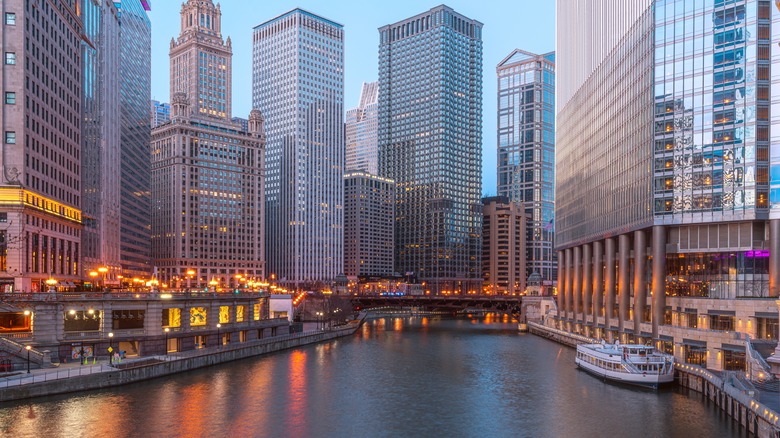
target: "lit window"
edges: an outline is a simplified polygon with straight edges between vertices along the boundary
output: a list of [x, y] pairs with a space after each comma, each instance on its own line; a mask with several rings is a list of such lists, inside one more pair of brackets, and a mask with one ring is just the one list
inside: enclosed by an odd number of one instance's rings
[[5, 57], [5, 64], [10, 65], [15, 65], [16, 63], [16, 54], [13, 52], [6, 52]]
[[15, 25], [16, 23], [16, 14], [14, 13], [6, 13], [5, 16], [5, 24], [8, 25]]
[[8, 104], [16, 104], [16, 93], [14, 92], [6, 92], [5, 95], [5, 103]]
[[15, 131], [6, 131], [5, 134], [5, 143], [8, 144], [16, 144], [16, 135]]

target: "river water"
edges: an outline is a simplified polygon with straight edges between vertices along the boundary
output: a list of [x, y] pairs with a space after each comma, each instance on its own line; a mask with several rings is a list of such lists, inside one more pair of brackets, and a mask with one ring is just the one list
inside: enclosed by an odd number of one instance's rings
[[0, 405], [0, 436], [190, 437], [667, 437], [728, 437], [745, 435], [738, 426], [698, 394], [673, 389], [652, 392], [608, 384], [574, 368], [574, 350], [535, 336], [517, 333], [514, 323], [491, 316], [476, 318], [385, 318], [369, 321], [352, 337], [117, 388]]

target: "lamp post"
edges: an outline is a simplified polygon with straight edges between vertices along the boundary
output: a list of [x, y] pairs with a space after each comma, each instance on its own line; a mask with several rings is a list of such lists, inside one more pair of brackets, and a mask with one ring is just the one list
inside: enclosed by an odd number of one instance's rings
[[55, 286], [58, 282], [54, 279], [50, 277], [50, 278], [45, 281], [45, 282], [49, 287], [48, 292], [51, 293], [55, 293], [56, 291]]
[[168, 336], [170, 329], [167, 327], [164, 328], [165, 336], [165, 355], [167, 356], [169, 350], [168, 343]]
[[113, 332], [108, 333], [108, 334], [110, 346], [109, 344], [109, 365], [112, 366], [113, 364], [113, 346], [112, 341], [114, 336]]
[[219, 350], [221, 347], [222, 342], [221, 341], [220, 332], [221, 324], [219, 323], [216, 324], [217, 332], [217, 346]]
[[216, 280], [213, 279], [209, 281], [209, 284], [211, 288], [211, 292], [216, 292], [216, 287], [218, 283]]
[[106, 273], [108, 272], [108, 268], [103, 266], [102, 266], [97, 269], [98, 271], [101, 275], [101, 289], [105, 291], [105, 285]]
[[[88, 274], [94, 283], [96, 280], [97, 275], [98, 277], [98, 272], [96, 271], [90, 271]], [[93, 291], [96, 287], [96, 286], [93, 282]]]
[[196, 272], [192, 269], [188, 269], [186, 272], [187, 276], [187, 290], [189, 293], [191, 286], [191, 281]]
[[30, 371], [30, 352], [32, 347], [29, 345], [28, 344], [25, 348], [27, 351], [27, 372], [29, 375]]

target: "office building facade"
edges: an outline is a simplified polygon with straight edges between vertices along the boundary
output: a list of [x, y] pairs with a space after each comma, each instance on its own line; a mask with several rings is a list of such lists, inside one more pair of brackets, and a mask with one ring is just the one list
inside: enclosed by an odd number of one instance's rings
[[516, 49], [497, 65], [498, 97], [498, 125], [497, 129], [498, 149], [498, 195], [507, 197], [520, 205], [527, 217], [526, 254], [526, 279], [534, 271], [541, 276], [543, 284], [548, 288], [552, 288], [557, 276], [556, 254], [553, 247], [554, 237], [554, 169], [555, 147], [554, 137], [555, 59], [554, 53], [539, 55]]
[[360, 171], [344, 174], [345, 200], [344, 209], [345, 239], [344, 272], [347, 276], [362, 277], [382, 277], [387, 278], [393, 275], [393, 260], [395, 193], [395, 183], [391, 180]]
[[231, 40], [224, 41], [220, 32], [221, 12], [211, 1], [189, 0], [181, 9], [181, 32], [177, 40], [171, 43], [171, 121], [153, 129], [151, 142], [152, 170], [152, 252], [159, 281], [176, 288], [191, 287], [211, 287], [215, 289], [247, 287], [253, 280], [259, 282], [264, 276], [264, 205], [264, 120], [259, 111], [253, 110], [248, 117], [248, 133], [231, 121]]
[[343, 272], [344, 242], [343, 210], [344, 136], [343, 96], [344, 90], [344, 31], [342, 25], [300, 9], [295, 9], [255, 26], [253, 34], [253, 105], [265, 114], [268, 144], [266, 152], [267, 177], [266, 190], [267, 222], [266, 226], [268, 271], [278, 282], [291, 287], [321, 287]]
[[483, 248], [482, 261], [483, 293], [487, 295], [520, 295], [526, 288], [526, 268], [527, 262], [525, 258], [527, 221], [522, 204], [512, 200], [505, 196], [483, 198], [484, 207], [483, 214]]
[[152, 274], [150, 237], [151, 229], [151, 203], [150, 154], [149, 149], [151, 130], [149, 108], [151, 97], [151, 25], [148, 15], [151, 6], [149, 0], [123, 0], [115, 3], [119, 11], [120, 27], [120, 79], [121, 101], [120, 105], [121, 129], [121, 150], [120, 191], [121, 195], [120, 244], [121, 274], [113, 269], [106, 274], [108, 281], [118, 283], [120, 274], [126, 279], [148, 277]]
[[622, 1], [579, 1], [580, 8], [559, 7], [556, 158], [556, 243], [561, 272], [558, 278], [560, 325], [568, 330], [625, 341], [653, 342], [682, 361], [715, 369], [743, 369], [751, 359], [742, 333], [769, 341], [777, 338], [777, 298], [780, 287], [780, 223], [776, 217], [772, 175], [775, 155], [771, 144], [772, 128], [780, 122], [780, 115], [770, 115], [772, 72], [780, 67], [780, 57], [771, 54], [771, 38], [780, 28], [780, 11], [767, 1], [641, 1], [624, 8]]
[[5, 292], [16, 291], [37, 292], [47, 290], [46, 280], [52, 279], [58, 284], [69, 284], [81, 279], [82, 192], [81, 185], [83, 55], [81, 45], [84, 29], [76, 1], [43, 1], [36, 3], [17, 0], [5, 0], [0, 5], [2, 33], [0, 37], [2, 108], [0, 115], [1, 150], [0, 155], [0, 285]]
[[431, 294], [457, 294], [476, 293], [481, 290], [481, 239], [482, 217], [481, 191], [482, 83], [482, 24], [442, 5], [410, 18], [380, 28], [378, 117], [379, 175], [395, 180], [397, 186], [395, 268], [400, 273], [415, 276]]
[[151, 127], [154, 128], [162, 124], [166, 123], [170, 121], [170, 104], [166, 102], [162, 102], [155, 100], [151, 100]]
[[346, 139], [346, 171], [364, 171], [374, 175], [378, 174], [378, 85], [377, 81], [369, 83], [363, 83], [358, 107], [348, 110], [345, 117]]

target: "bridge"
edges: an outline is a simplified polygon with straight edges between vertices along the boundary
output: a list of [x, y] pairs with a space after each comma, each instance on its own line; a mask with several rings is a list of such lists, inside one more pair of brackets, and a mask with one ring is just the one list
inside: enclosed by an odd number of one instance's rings
[[479, 311], [511, 313], [520, 315], [522, 307], [522, 296], [489, 296], [467, 295], [444, 296], [412, 295], [395, 296], [387, 295], [357, 295], [350, 297], [351, 304], [355, 310], [360, 310], [377, 307], [415, 307], [430, 311], [449, 311], [458, 312], [479, 310]]

